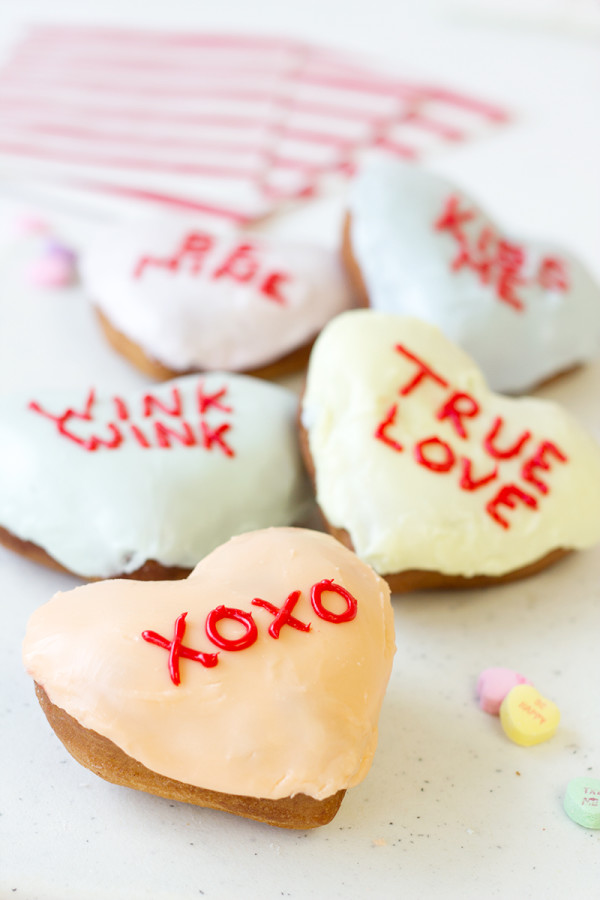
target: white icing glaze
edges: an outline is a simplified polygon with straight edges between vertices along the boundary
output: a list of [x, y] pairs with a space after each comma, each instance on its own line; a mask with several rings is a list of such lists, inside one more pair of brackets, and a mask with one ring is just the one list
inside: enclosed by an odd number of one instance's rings
[[[480, 365], [492, 389], [509, 392], [521, 392], [559, 372], [595, 357], [600, 351], [600, 290], [582, 265], [566, 251], [547, 244], [508, 239], [465, 193], [422, 169], [382, 158], [369, 165], [356, 180], [350, 201], [352, 249], [364, 278], [372, 308], [380, 311], [414, 316], [439, 326], [446, 336], [461, 346]], [[483, 229], [491, 228], [496, 236], [522, 246], [525, 261], [518, 275], [529, 283], [516, 287], [524, 307], [520, 312], [498, 297], [496, 278], [484, 285], [478, 273], [464, 264], [452, 272], [452, 265], [460, 249], [449, 230], [436, 230], [435, 226], [450, 196], [458, 197], [461, 209], [473, 210], [476, 216], [462, 227], [477, 256], [476, 243]], [[542, 260], [550, 255], [563, 261], [569, 284], [568, 290], [543, 289], [534, 279]]]
[[[382, 574], [414, 569], [436, 570], [451, 575], [501, 575], [529, 564], [556, 548], [585, 548], [600, 540], [600, 447], [565, 410], [553, 403], [532, 398], [512, 399], [491, 393], [476, 365], [435, 327], [418, 320], [365, 310], [346, 313], [329, 324], [316, 342], [311, 355], [302, 414], [316, 471], [317, 501], [331, 524], [349, 531], [356, 553]], [[418, 463], [415, 457], [415, 444], [434, 435], [448, 443], [456, 458], [453, 469], [437, 473]], [[453, 390], [469, 393], [481, 407], [477, 416], [463, 419], [468, 437], [460, 438], [451, 419], [435, 417]], [[522, 466], [543, 440], [552, 441], [568, 459], [564, 463], [548, 455], [549, 471], [538, 469], [534, 472], [549, 487], [546, 494], [522, 477]], [[517, 500], [513, 510], [501, 504], [497, 510], [510, 524], [504, 529], [485, 509], [501, 487], [511, 482], [535, 498], [537, 510]], [[505, 420], [494, 446], [506, 450], [528, 429], [532, 435], [515, 458], [494, 460], [484, 448], [484, 440], [498, 416]], [[446, 389], [428, 376], [404, 397], [399, 392], [419, 370], [416, 364], [394, 349], [400, 343], [449, 383]], [[498, 465], [498, 478], [469, 492], [460, 488], [462, 457], [471, 459], [474, 480], [482, 479]], [[398, 404], [396, 420], [385, 433], [404, 447], [400, 453], [374, 436], [393, 404]]]
[[[235, 231], [217, 234], [184, 219], [164, 216], [117, 224], [102, 231], [81, 258], [82, 277], [92, 300], [117, 329], [140, 346], [148, 356], [175, 371], [214, 369], [245, 371], [267, 365], [311, 341], [330, 318], [352, 305], [350, 288], [335, 254], [319, 247], [279, 243]], [[201, 260], [199, 272], [193, 272], [194, 260], [188, 256], [173, 270], [148, 263], [135, 278], [139, 262], [150, 255], [164, 260], [174, 256], [191, 233], [210, 236], [215, 244]], [[256, 273], [247, 283], [228, 276], [213, 277], [236, 248], [245, 242], [252, 245], [251, 259], [259, 265]], [[282, 303], [260, 291], [266, 277], [281, 272], [286, 278], [276, 281], [275, 292]], [[241, 273], [253, 266], [243, 259], [233, 266]]]
[[[58, 416], [70, 407], [83, 413], [88, 390], [1, 399], [0, 404], [0, 524], [21, 539], [37, 543], [66, 568], [81, 575], [108, 577], [134, 571], [150, 558], [168, 566], [192, 567], [207, 553], [234, 534], [255, 528], [296, 523], [306, 510], [308, 492], [297, 445], [295, 418], [297, 402], [294, 394], [284, 388], [244, 376], [214, 373], [185, 377], [124, 395], [129, 418], [121, 421], [112, 394], [101, 396], [98, 391], [92, 409], [93, 422], [70, 416], [64, 426], [82, 439], [93, 433], [106, 440], [112, 436], [107, 423], [112, 422], [122, 435], [122, 443], [115, 450], [102, 446], [91, 452], [59, 433], [58, 424], [28, 407], [29, 401], [37, 400], [46, 411]], [[170, 448], [159, 447], [158, 422], [181, 433], [187, 421], [196, 444], [186, 447], [173, 437]], [[180, 417], [167, 414], [153, 405], [151, 416], [145, 416], [143, 398], [150, 393], [173, 409], [173, 389], [179, 390], [182, 408]], [[217, 402], [233, 411], [227, 412], [213, 402], [200, 414], [197, 393], [200, 384], [206, 397], [227, 388]], [[136, 440], [131, 425], [138, 427], [152, 446], [144, 448]], [[209, 448], [203, 446], [203, 423], [208, 430]], [[221, 435], [223, 446], [211, 434], [228, 425]]]
[[[31, 616], [22, 650], [27, 671], [45, 689], [51, 701], [155, 772], [184, 782], [223, 792], [277, 799], [300, 793], [322, 799], [359, 782], [369, 769], [377, 741], [377, 722], [394, 655], [394, 626], [388, 586], [350, 552], [326, 534], [282, 527], [243, 535], [212, 552], [185, 581], [153, 583], [115, 580], [86, 586], [56, 596]], [[240, 651], [221, 650], [216, 667], [206, 669], [197, 661], [180, 659], [181, 684], [175, 686], [168, 675], [168, 651], [142, 640], [141, 632], [150, 629], [172, 640], [174, 621], [184, 611], [188, 612], [183, 644], [197, 650], [215, 651], [204, 630], [205, 615], [220, 604], [252, 613], [259, 635], [254, 645]], [[357, 618], [337, 625], [318, 618], [310, 603], [310, 587], [328, 577], [349, 591], [357, 601]], [[302, 591], [293, 615], [312, 626], [308, 633], [284, 625], [277, 640], [267, 634], [274, 615], [250, 603], [257, 596], [280, 608], [294, 590]], [[326, 608], [342, 613], [345, 603], [332, 594], [322, 596]], [[219, 633], [233, 637], [240, 634], [240, 625], [222, 621]]]

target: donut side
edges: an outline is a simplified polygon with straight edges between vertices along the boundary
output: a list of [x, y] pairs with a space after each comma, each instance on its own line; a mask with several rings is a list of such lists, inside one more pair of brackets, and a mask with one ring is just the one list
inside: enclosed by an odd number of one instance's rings
[[[33, 542], [20, 539], [7, 529], [0, 527], [0, 544], [12, 551], [38, 564], [42, 564], [56, 571], [81, 577], [81, 575], [63, 566], [40, 546]], [[133, 572], [116, 574], [110, 577], [148, 581], [177, 580], [186, 578], [192, 569], [174, 566], [165, 566], [155, 560], [146, 560], [144, 564]], [[86, 580], [93, 581], [102, 580], [102, 576], [86, 576]]]
[[331, 821], [337, 812], [346, 791], [342, 790], [323, 800], [317, 800], [304, 794], [276, 800], [223, 793], [174, 780], [152, 771], [128, 755], [107, 738], [83, 726], [65, 711], [51, 702], [42, 686], [35, 683], [36, 695], [50, 725], [63, 744], [76, 761], [107, 781], [169, 799], [226, 812], [283, 828], [304, 830], [321, 826]]
[[[157, 360], [147, 355], [140, 345], [117, 329], [108, 319], [100, 309], [96, 307], [96, 314], [104, 334], [107, 340], [114, 350], [126, 359], [141, 372], [159, 381], [164, 381], [201, 370], [175, 370], [169, 368]], [[301, 370], [307, 365], [314, 339], [273, 362], [255, 369], [243, 370], [238, 373], [271, 380], [287, 376]]]
[[341, 259], [350, 280], [350, 282], [358, 300], [358, 305], [364, 307], [370, 307], [369, 296], [360, 266], [353, 252], [351, 232], [352, 222], [352, 218], [350, 213], [346, 213], [342, 230]]

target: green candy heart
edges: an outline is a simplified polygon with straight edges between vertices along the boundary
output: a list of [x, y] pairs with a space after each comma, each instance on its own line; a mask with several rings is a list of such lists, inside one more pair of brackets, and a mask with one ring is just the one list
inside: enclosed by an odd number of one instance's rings
[[564, 809], [568, 816], [577, 823], [589, 829], [600, 829], [600, 779], [585, 777], [578, 777], [571, 780], [568, 784], [564, 800]]

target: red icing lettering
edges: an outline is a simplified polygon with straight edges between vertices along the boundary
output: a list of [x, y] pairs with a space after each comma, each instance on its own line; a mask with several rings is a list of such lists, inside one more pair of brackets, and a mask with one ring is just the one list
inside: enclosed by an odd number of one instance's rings
[[206, 256], [212, 248], [214, 243], [213, 238], [207, 234], [194, 232], [186, 235], [179, 249], [174, 256], [163, 258], [151, 256], [142, 257], [138, 262], [134, 270], [133, 278], [140, 278], [147, 266], [152, 266], [166, 269], [172, 272], [178, 271], [182, 262], [189, 261], [189, 271], [193, 274], [199, 274]]
[[[330, 579], [325, 579], [315, 584], [311, 587], [311, 603], [318, 616], [323, 620], [337, 624], [353, 620], [357, 614], [357, 601], [350, 592]], [[336, 614], [326, 609], [322, 603], [322, 594], [326, 592], [331, 592], [336, 593], [346, 601], [346, 610], [342, 613]]]
[[171, 680], [177, 686], [181, 683], [179, 661], [181, 657], [200, 662], [205, 667], [209, 668], [218, 665], [218, 653], [206, 653], [186, 647], [182, 643], [185, 631], [187, 611], [178, 616], [175, 622], [173, 640], [170, 641], [154, 631], [144, 630], [141, 635], [144, 640], [168, 650], [168, 667]]
[[261, 607], [272, 613], [275, 617], [268, 629], [268, 633], [272, 637], [278, 640], [281, 629], [284, 625], [288, 625], [298, 630], [306, 632], [310, 630], [310, 623], [305, 623], [296, 618], [291, 615], [301, 595], [301, 591], [295, 591], [290, 593], [283, 606], [279, 608], [265, 600], [259, 598], [255, 598], [251, 601], [253, 605]]
[[472, 461], [464, 456], [461, 460], [461, 479], [459, 483], [461, 489], [468, 491], [474, 491], [489, 483], [497, 477], [498, 471], [498, 466], [494, 467], [493, 471], [478, 479], [472, 478]]
[[459, 271], [463, 266], [467, 266], [478, 273], [483, 283], [488, 283], [490, 279], [492, 263], [489, 253], [489, 246], [494, 237], [493, 232], [488, 228], [483, 228], [474, 247], [470, 247], [467, 236], [463, 228], [466, 223], [473, 221], [476, 216], [475, 211], [470, 209], [460, 209], [460, 198], [453, 195], [447, 199], [445, 208], [434, 224], [435, 231], [448, 231], [452, 236], [458, 245], [457, 254], [451, 263], [451, 271]]
[[229, 277], [236, 281], [243, 283], [249, 282], [253, 279], [257, 272], [259, 264], [255, 256], [255, 249], [250, 243], [244, 243], [237, 246], [233, 251], [226, 259], [219, 268], [215, 270], [212, 277], [216, 280], [225, 277]]
[[223, 261], [217, 265], [213, 262], [207, 265], [207, 257], [217, 255], [217, 239], [206, 233], [193, 232], [186, 235], [174, 255], [163, 257], [148, 255], [140, 258], [134, 268], [133, 278], [140, 279], [148, 267], [160, 268], [175, 275], [185, 264], [186, 272], [194, 277], [204, 273], [211, 281], [227, 278], [240, 283], [254, 282], [254, 287], [260, 295], [270, 301], [282, 306], [286, 306], [286, 300], [282, 290], [284, 284], [290, 280], [290, 276], [284, 272], [276, 271], [267, 272], [261, 271], [257, 248], [248, 242], [240, 243], [231, 250]]
[[488, 433], [485, 437], [483, 443], [486, 450], [493, 458], [502, 460], [511, 458], [518, 455], [531, 436], [529, 431], [524, 431], [513, 445], [503, 450], [497, 448], [494, 444], [494, 442], [504, 424], [504, 420], [500, 417], [497, 417]]
[[390, 447], [397, 452], [403, 452], [403, 446], [387, 434], [387, 428], [395, 424], [396, 415], [399, 406], [395, 403], [388, 411], [383, 419], [378, 425], [375, 431], [375, 437]]
[[118, 418], [123, 421], [128, 419], [129, 415], [127, 407], [123, 399], [117, 396], [113, 398], [117, 417]]
[[172, 405], [170, 408], [165, 401], [152, 394], [148, 394], [143, 397], [143, 413], [144, 417], [150, 417], [153, 413], [155, 408], [166, 414], [173, 416], [181, 416], [182, 408], [181, 396], [179, 391], [176, 387], [172, 389]]
[[68, 408], [61, 416], [56, 416], [46, 411], [35, 401], [29, 402], [29, 409], [38, 413], [50, 419], [59, 425], [62, 424], [72, 417], [91, 422], [92, 418], [91, 410], [95, 401], [95, 391], [91, 388], [85, 403], [83, 412], [79, 412], [72, 408]]
[[497, 282], [497, 293], [499, 297], [515, 309], [520, 311], [524, 309], [523, 301], [516, 295], [516, 288], [527, 282], [519, 275], [525, 261], [525, 254], [522, 248], [503, 240], [499, 240], [498, 245], [497, 265], [498, 269]]
[[285, 282], [290, 280], [289, 276], [283, 273], [278, 272], [274, 272], [267, 275], [260, 287], [261, 293], [268, 298], [281, 305], [287, 304], [284, 297], [281, 293], [281, 285]]
[[565, 262], [553, 256], [547, 256], [541, 260], [538, 270], [537, 277], [538, 284], [544, 289], [566, 291], [569, 289], [569, 282]]
[[443, 406], [437, 411], [436, 418], [441, 421], [448, 418], [459, 436], [465, 440], [468, 436], [466, 430], [461, 419], [474, 417], [479, 413], [480, 407], [476, 400], [469, 394], [457, 391], [453, 393]]
[[470, 248], [464, 234], [457, 238], [459, 245], [459, 250], [457, 255], [451, 263], [451, 271], [458, 271], [465, 266], [477, 272], [482, 283], [487, 284], [491, 281], [493, 261], [493, 256], [490, 252], [490, 246], [494, 239], [494, 233], [488, 228], [483, 228], [475, 244], [474, 248]]
[[231, 457], [235, 455], [234, 450], [228, 445], [223, 436], [231, 427], [229, 423], [224, 423], [216, 428], [210, 428], [205, 421], [201, 421], [202, 438], [203, 446], [208, 450], [212, 449], [213, 445], [216, 444], [226, 456]]
[[138, 426], [134, 424], [131, 424], [130, 427], [131, 432], [138, 443], [145, 449], [150, 447], [151, 445], [147, 438]]
[[[438, 421], [449, 420], [458, 437], [465, 441], [469, 438], [465, 419], [474, 418], [482, 413], [478, 400], [467, 392], [455, 390], [439, 375], [403, 345], [395, 345], [394, 349], [416, 364], [418, 369], [414, 377], [397, 392], [402, 395], [409, 394], [425, 378], [430, 377], [437, 383], [450, 389], [447, 398], [434, 414]], [[418, 464], [435, 472], [443, 473], [451, 471], [455, 466], [457, 455], [449, 443], [434, 435], [414, 442], [413, 455]], [[551, 441], [543, 440], [534, 454], [523, 462], [520, 476], [544, 494], [548, 493], [548, 486], [536, 473], [550, 470], [550, 458], [560, 462], [568, 462], [566, 455]], [[517, 485], [509, 483], [502, 486], [486, 505], [486, 511], [502, 528], [509, 529], [510, 523], [498, 508], [504, 506], [514, 510], [518, 501], [534, 511], [539, 505], [535, 497]], [[519, 456], [533, 435], [526, 429], [508, 446], [498, 446], [504, 426], [504, 418], [497, 416], [482, 441], [482, 446], [493, 460], [504, 461]], [[472, 459], [461, 455], [458, 485], [461, 490], [472, 492], [484, 487], [499, 478], [499, 464], [479, 475], [474, 473]], [[398, 453], [406, 449], [389, 432], [396, 423], [400, 404], [394, 403], [387, 411], [376, 427], [374, 437]], [[449, 214], [459, 213], [458, 208], [451, 208]]]
[[[447, 472], [451, 470], [455, 462], [455, 456], [450, 446], [445, 442], [435, 436], [423, 440], [415, 444], [414, 453], [416, 459], [419, 464], [433, 471], [440, 472]], [[442, 451], [443, 458], [437, 460], [430, 458], [424, 452], [424, 448], [431, 446], [439, 447]]]
[[[418, 464], [434, 472], [445, 473], [454, 469], [458, 456], [460, 464], [459, 489], [469, 492], [477, 491], [500, 478], [500, 462], [520, 456], [532, 436], [529, 430], [523, 431], [507, 445], [503, 437], [504, 419], [499, 415], [493, 421], [481, 443], [488, 455], [499, 463], [488, 469], [482, 464], [483, 472], [474, 473], [472, 460], [466, 455], [459, 456], [450, 443], [435, 435], [418, 440], [413, 445], [413, 457]], [[445, 400], [433, 414], [438, 421], [449, 420], [456, 435], [463, 440], [469, 439], [465, 420], [484, 414], [477, 399], [469, 393], [455, 389], [418, 357], [401, 345], [395, 345], [394, 349], [416, 364], [418, 368], [413, 378], [397, 392], [402, 395], [410, 394], [426, 377], [449, 389]], [[538, 473], [551, 470], [551, 461], [568, 462], [566, 455], [551, 441], [543, 440], [533, 454], [521, 464], [521, 478], [534, 486], [543, 494], [548, 493], [548, 486]], [[518, 501], [533, 510], [538, 508], [538, 499], [516, 484], [509, 483], [502, 485], [484, 508], [497, 524], [507, 530], [511, 523], [501, 511], [502, 506], [514, 509]], [[399, 404], [394, 402], [376, 427], [373, 436], [396, 452], [403, 452], [405, 447], [390, 433], [397, 421]], [[448, 212], [453, 216], [461, 211], [453, 207]]]
[[[220, 605], [209, 612], [205, 621], [205, 631], [211, 642], [222, 650], [237, 651], [247, 649], [255, 643], [258, 637], [258, 630], [251, 613], [235, 608], [230, 608]], [[183, 612], [175, 620], [173, 639], [168, 639], [154, 631], [144, 630], [140, 636], [146, 641], [168, 651], [168, 668], [171, 679], [175, 685], [180, 685], [180, 659], [184, 658], [199, 662], [206, 668], [215, 667], [219, 661], [219, 653], [206, 653], [183, 645], [187, 613]], [[335, 625], [348, 622], [356, 618], [358, 602], [351, 593], [331, 579], [325, 579], [311, 586], [311, 605], [320, 618]], [[305, 623], [291, 615], [301, 596], [300, 590], [290, 592], [282, 608], [260, 598], [253, 598], [252, 605], [264, 608], [275, 617], [268, 629], [269, 636], [279, 640], [281, 630], [286, 624], [304, 633], [311, 632], [311, 623]], [[346, 609], [340, 613], [335, 613], [323, 607], [322, 594], [326, 592], [336, 593], [346, 601]], [[224, 619], [230, 619], [243, 625], [243, 634], [236, 638], [225, 638], [216, 626]]]
[[91, 412], [95, 401], [95, 393], [92, 388], [88, 395], [83, 412], [79, 412], [69, 407], [62, 415], [55, 415], [45, 410], [36, 400], [29, 403], [28, 408], [33, 411], [53, 421], [57, 426], [59, 434], [79, 445], [84, 449], [92, 452], [103, 446], [109, 449], [116, 449], [122, 442], [123, 438], [121, 432], [114, 424], [110, 423], [107, 426], [111, 436], [108, 440], [93, 435], [86, 439], [80, 437], [67, 428], [67, 422], [72, 418], [87, 421], [93, 421]]
[[228, 388], [226, 386], [212, 394], [208, 394], [204, 393], [204, 386], [202, 381], [199, 381], [197, 389], [198, 412], [203, 416], [211, 407], [229, 413], [233, 412], [232, 407], [222, 404], [222, 398], [226, 396]]
[[518, 296], [517, 289], [528, 283], [521, 273], [526, 261], [525, 253], [522, 247], [499, 237], [491, 227], [483, 225], [478, 235], [470, 237], [465, 228], [467, 223], [474, 222], [477, 214], [474, 209], [460, 208], [460, 198], [453, 195], [448, 198], [444, 209], [434, 224], [435, 231], [448, 231], [457, 244], [457, 254], [450, 263], [451, 271], [460, 271], [464, 266], [477, 273], [482, 284], [494, 284], [497, 297], [517, 311], [521, 311], [525, 308], [522, 299]]
[[456, 196], [452, 195], [447, 199], [445, 208], [434, 224], [434, 228], [441, 231], [447, 230], [455, 235], [460, 234], [462, 225], [469, 221], [473, 220], [475, 213], [471, 210], [459, 210], [460, 199]]
[[435, 373], [431, 367], [421, 360], [400, 344], [396, 344], [394, 349], [418, 366], [418, 370], [412, 380], [401, 388], [399, 393], [404, 396], [408, 395], [415, 388], [421, 383], [424, 378], [429, 377], [442, 387], [448, 387], [448, 383], [442, 377]]
[[546, 471], [550, 471], [550, 464], [546, 457], [549, 455], [559, 462], [567, 462], [567, 457], [555, 444], [549, 441], [542, 441], [533, 456], [524, 462], [521, 472], [523, 480], [532, 484], [536, 487], [544, 494], [548, 493], [548, 486], [537, 477], [534, 473], [537, 468]]
[[184, 421], [181, 424], [182, 431], [180, 432], [159, 422], [155, 422], [155, 430], [158, 446], [164, 448], [169, 448], [171, 445], [171, 437], [175, 439], [185, 446], [192, 446], [196, 444], [196, 439], [189, 424]]
[[102, 446], [108, 449], [115, 449], [120, 446], [123, 440], [123, 436], [117, 426], [112, 423], [108, 423], [107, 427], [111, 434], [110, 439], [104, 439], [93, 435], [84, 441], [69, 434], [65, 431], [64, 434], [80, 444], [87, 450], [93, 452]]
[[[224, 650], [237, 651], [248, 648], [256, 641], [258, 634], [256, 625], [251, 614], [235, 608], [229, 608], [222, 605], [212, 610], [207, 616], [205, 625], [206, 633], [212, 643]], [[244, 626], [245, 632], [241, 637], [233, 639], [224, 638], [217, 629], [217, 623], [224, 619], [231, 619], [239, 622]]]
[[509, 521], [498, 513], [497, 507], [501, 505], [514, 509], [518, 500], [527, 505], [533, 509], [537, 509], [538, 504], [535, 498], [514, 484], [507, 484], [502, 487], [495, 496], [486, 506], [486, 510], [491, 517], [500, 525], [507, 530], [510, 526]]
[[[117, 449], [128, 437], [145, 449], [156, 447], [165, 449], [173, 446], [173, 440], [184, 446], [201, 446], [208, 450], [216, 447], [229, 457], [235, 456], [235, 452], [224, 436], [232, 427], [231, 422], [224, 422], [216, 427], [209, 426], [205, 418], [211, 409], [231, 414], [235, 410], [225, 402], [228, 389], [227, 385], [212, 393], [207, 393], [201, 380], [196, 389], [197, 406], [200, 413], [199, 438], [194, 432], [191, 425], [183, 419], [177, 428], [155, 419], [152, 432], [130, 421], [130, 411], [125, 401], [119, 396], [113, 396], [114, 414], [121, 426], [109, 421], [104, 426], [108, 431], [109, 437], [101, 437], [96, 434], [83, 438], [73, 431], [71, 421], [76, 420], [93, 423], [93, 410], [95, 402], [95, 392], [91, 389], [81, 412], [69, 407], [63, 413], [56, 415], [47, 411], [36, 400], [28, 403], [28, 409], [50, 420], [56, 425], [58, 433], [88, 451], [94, 451], [101, 447], [108, 449]], [[183, 397], [177, 386], [172, 390], [170, 401], [150, 393], [144, 395], [140, 402], [142, 418], [149, 419], [160, 413], [172, 417], [183, 417]]]

